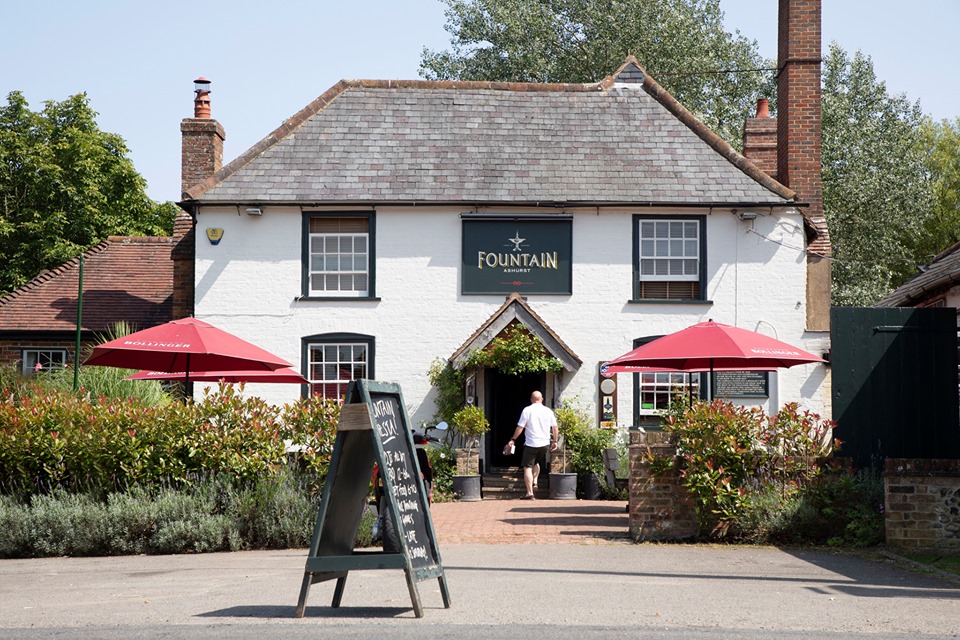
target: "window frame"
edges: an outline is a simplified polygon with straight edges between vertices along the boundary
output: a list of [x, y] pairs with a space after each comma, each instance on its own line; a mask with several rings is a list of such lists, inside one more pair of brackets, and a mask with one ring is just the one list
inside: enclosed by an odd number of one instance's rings
[[[704, 373], [700, 372], [667, 371], [659, 372], [652, 371], [642, 373], [638, 372], [633, 373], [632, 378], [633, 404], [633, 421], [635, 425], [641, 425], [649, 429], [658, 430], [662, 429], [661, 418], [656, 412], [663, 409], [656, 408], [648, 413], [643, 413], [642, 404], [642, 395], [643, 389], [642, 376], [651, 373], [661, 373], [687, 376], [685, 385], [690, 385], [694, 380], [693, 376], [697, 376], [697, 392], [695, 398], [703, 399], [704, 387]], [[661, 334], [633, 339], [633, 348], [639, 347], [661, 337]]]
[[[632, 222], [632, 303], [650, 303], [687, 304], [691, 303], [712, 304], [706, 297], [707, 281], [706, 271], [707, 257], [707, 215], [639, 214], [634, 214]], [[641, 298], [640, 247], [642, 223], [650, 221], [687, 222], [694, 222], [698, 223], [699, 244], [698, 249], [698, 273], [696, 278], [672, 278], [668, 276], [655, 276], [651, 278], [643, 277], [647, 281], [671, 282], [694, 281], [698, 283], [698, 298]]]
[[[302, 280], [300, 300], [328, 300], [337, 301], [380, 300], [376, 295], [376, 211], [340, 211], [328, 212], [304, 211], [302, 216], [301, 249], [301, 260]], [[311, 241], [310, 224], [312, 220], [322, 218], [332, 219], [349, 218], [365, 218], [368, 224], [367, 237], [367, 291], [365, 295], [345, 295], [341, 292], [336, 292], [326, 296], [325, 292], [311, 291]]]
[[335, 345], [340, 346], [362, 344], [366, 346], [366, 379], [375, 379], [375, 339], [372, 335], [344, 332], [329, 333], [316, 334], [301, 338], [301, 360], [303, 364], [303, 375], [310, 381], [301, 392], [302, 397], [309, 397], [314, 394], [313, 389], [315, 384], [323, 384], [323, 382], [315, 382], [310, 375], [312, 362], [310, 356], [312, 346], [330, 346]]
[[[61, 357], [61, 366], [58, 368], [66, 368], [69, 361], [69, 353], [66, 348], [50, 347], [20, 347], [20, 366], [21, 374], [25, 377], [33, 376], [36, 372], [35, 363], [40, 361], [40, 353], [54, 354], [59, 354]], [[28, 366], [27, 359], [29, 353], [38, 354], [33, 364]], [[45, 371], [54, 370], [49, 366], [41, 370]]]

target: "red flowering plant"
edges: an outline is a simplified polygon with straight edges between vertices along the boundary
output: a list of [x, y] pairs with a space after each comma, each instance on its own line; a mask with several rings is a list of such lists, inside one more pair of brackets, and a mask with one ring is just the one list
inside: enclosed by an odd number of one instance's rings
[[755, 499], [774, 482], [778, 482], [784, 495], [812, 481], [819, 471], [818, 457], [829, 453], [833, 424], [810, 412], [800, 410], [796, 403], [786, 404], [778, 414], [767, 416], [760, 407], [744, 407], [720, 400], [687, 404], [685, 400], [673, 404], [665, 414], [664, 430], [673, 433], [677, 443], [677, 458], [656, 460], [653, 469], [658, 474], [677, 473], [694, 499], [702, 530], [714, 537], [728, 536], [732, 525], [754, 506]]

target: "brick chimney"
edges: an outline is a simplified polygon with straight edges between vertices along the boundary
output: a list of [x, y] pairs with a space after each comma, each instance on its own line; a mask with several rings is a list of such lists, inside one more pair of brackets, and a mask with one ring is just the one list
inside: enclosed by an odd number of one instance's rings
[[188, 189], [204, 181], [221, 169], [225, 136], [224, 128], [215, 120], [211, 118], [209, 80], [201, 77], [195, 80], [194, 118], [185, 118], [181, 123], [182, 141], [181, 174], [182, 178], [181, 192], [184, 198]]
[[768, 99], [760, 98], [757, 104], [757, 109], [755, 117], [746, 119], [744, 124], [743, 137], [743, 155], [772, 177], [777, 178], [777, 120], [770, 117]]
[[821, 171], [821, 0], [779, 0], [778, 65], [777, 167], [779, 181], [798, 193], [798, 202], [808, 204], [803, 210], [811, 228], [808, 233], [807, 276], [807, 329], [813, 331], [829, 331], [830, 291], [830, 262], [825, 256], [830, 256], [830, 241], [823, 209]]
[[[202, 77], [195, 79], [194, 118], [186, 118], [181, 121], [182, 144], [181, 167], [181, 198], [186, 199], [187, 190], [211, 177], [222, 167], [223, 145], [225, 134], [223, 127], [211, 117], [210, 102], [210, 81]], [[178, 240], [171, 256], [174, 262], [173, 301], [173, 315], [175, 319], [193, 316], [195, 308], [195, 217], [182, 209], [174, 221], [174, 237]]]

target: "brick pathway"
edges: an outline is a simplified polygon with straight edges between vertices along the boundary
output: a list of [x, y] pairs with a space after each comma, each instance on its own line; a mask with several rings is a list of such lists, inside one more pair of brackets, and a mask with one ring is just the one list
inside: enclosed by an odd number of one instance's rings
[[580, 544], [609, 544], [629, 541], [629, 528], [625, 501], [544, 500], [530, 501], [520, 500], [484, 500], [477, 502], [450, 502], [432, 504], [431, 511], [435, 530], [439, 544], [519, 544], [528, 543], [555, 544], [559, 543]]

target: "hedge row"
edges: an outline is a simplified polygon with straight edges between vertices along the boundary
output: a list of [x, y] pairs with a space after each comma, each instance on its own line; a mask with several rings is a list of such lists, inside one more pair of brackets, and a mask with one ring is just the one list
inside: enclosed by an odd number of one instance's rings
[[[303, 482], [304, 471], [288, 470], [244, 483], [223, 476], [205, 478], [188, 487], [134, 488], [101, 496], [57, 490], [47, 494], [37, 494], [25, 501], [0, 495], [0, 558], [190, 553], [272, 548], [295, 548], [309, 546], [319, 503], [312, 488]], [[370, 513], [364, 517], [355, 546], [369, 546], [374, 515]]]
[[287, 464], [287, 451], [295, 447], [302, 464], [322, 480], [325, 476], [335, 437], [339, 404], [314, 396], [278, 408], [256, 397], [245, 397], [232, 385], [227, 385], [196, 402], [172, 402], [150, 406], [134, 398], [92, 400], [55, 389], [26, 395], [2, 393], [0, 412], [0, 493], [18, 495], [47, 493], [57, 489], [103, 493], [135, 487], [182, 486], [197, 482], [199, 478], [221, 474], [243, 481], [279, 471]]

